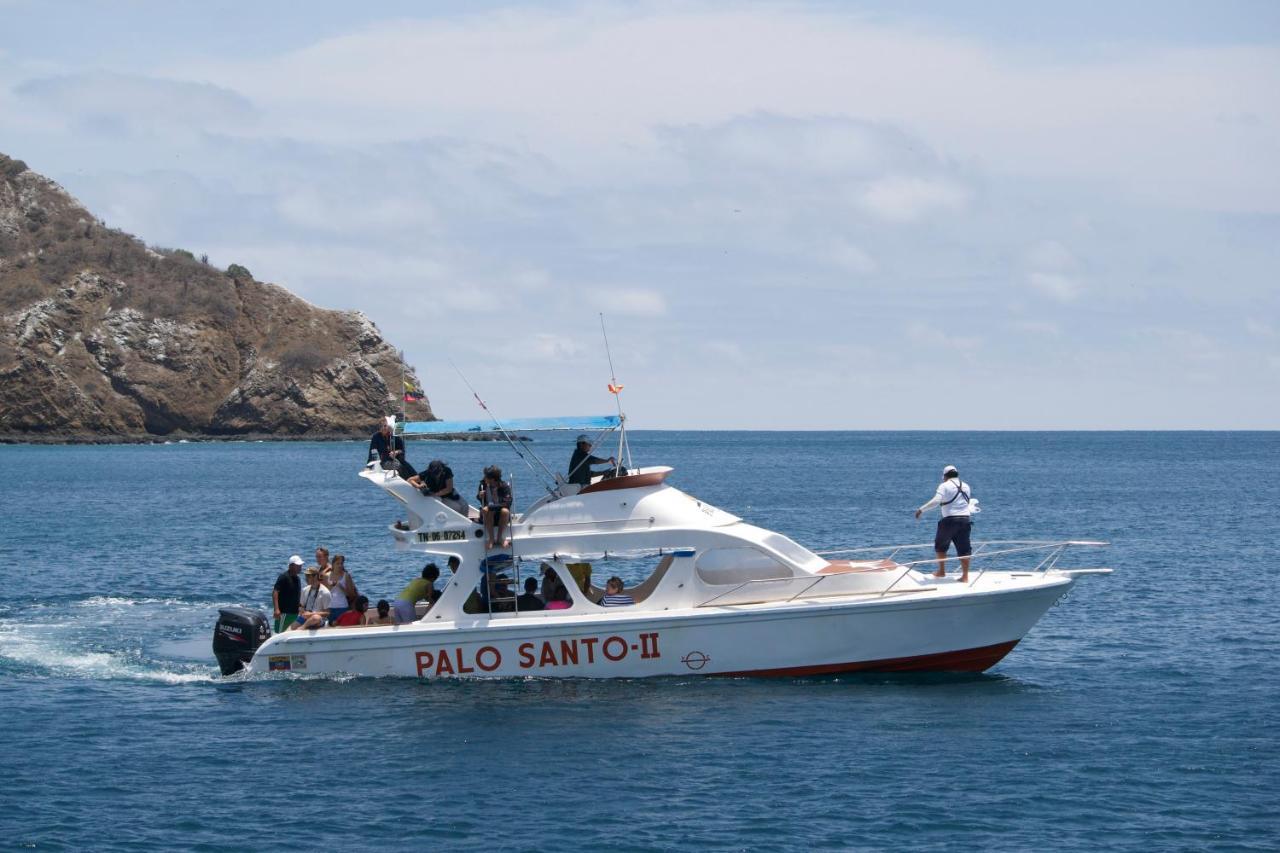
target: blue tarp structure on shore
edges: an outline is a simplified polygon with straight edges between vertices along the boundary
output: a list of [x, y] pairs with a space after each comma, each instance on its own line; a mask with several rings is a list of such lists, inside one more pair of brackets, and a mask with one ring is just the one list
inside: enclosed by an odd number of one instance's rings
[[[509, 433], [518, 433], [548, 430], [577, 430], [587, 432], [612, 429], [620, 426], [620, 418], [616, 415], [600, 416], [528, 418], [519, 418], [502, 421], [502, 427]], [[405, 422], [400, 431], [402, 435], [431, 435], [474, 432], [495, 433], [500, 432], [492, 419], [469, 421], [445, 421]]]

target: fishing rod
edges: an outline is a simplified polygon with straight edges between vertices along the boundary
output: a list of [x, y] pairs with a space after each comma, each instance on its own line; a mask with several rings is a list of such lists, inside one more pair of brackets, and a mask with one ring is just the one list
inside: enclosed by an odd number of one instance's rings
[[621, 402], [621, 392], [624, 386], [617, 382], [616, 373], [612, 359], [603, 313], [599, 312], [599, 317], [610, 370], [611, 379], [608, 389], [615, 397], [620, 425], [619, 448], [614, 472], [616, 476], [621, 470], [624, 449], [626, 456], [626, 466], [629, 470], [632, 466], [632, 460], [629, 447], [629, 443], [626, 433], [625, 416]]
[[405, 358], [403, 350], [399, 350], [398, 354], [400, 362], [400, 372], [401, 386], [399, 390], [400, 402], [400, 417], [401, 423], [407, 423], [407, 413], [406, 408], [408, 388], [405, 378]]
[[[459, 368], [452, 360], [448, 359], [450, 366], [454, 368], [477, 402], [493, 421], [499, 432], [517, 455], [536, 474], [538, 473], [524, 452], [487, 405]], [[529, 453], [551, 480], [555, 483], [555, 475], [535, 453]], [[554, 487], [548, 486], [544, 480], [543, 485], [549, 492], [554, 491]]]

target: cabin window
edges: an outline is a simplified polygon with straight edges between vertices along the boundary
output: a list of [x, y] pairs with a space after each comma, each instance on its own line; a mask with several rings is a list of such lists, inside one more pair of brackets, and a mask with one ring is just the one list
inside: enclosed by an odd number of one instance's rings
[[704, 583], [720, 585], [740, 583], [753, 580], [786, 579], [793, 577], [793, 570], [772, 556], [754, 548], [738, 547], [711, 549], [700, 554], [695, 563], [697, 574]]

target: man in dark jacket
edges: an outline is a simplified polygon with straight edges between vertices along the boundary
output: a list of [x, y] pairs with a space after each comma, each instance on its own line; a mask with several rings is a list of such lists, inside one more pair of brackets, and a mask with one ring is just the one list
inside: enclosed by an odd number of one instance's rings
[[419, 489], [423, 495], [437, 498], [443, 503], [461, 515], [468, 516], [468, 506], [457, 491], [454, 482], [454, 475], [450, 467], [442, 460], [437, 459], [430, 462], [424, 471], [410, 477], [408, 483]]
[[379, 460], [383, 469], [397, 471], [403, 479], [407, 479], [415, 475], [416, 471], [407, 461], [405, 457], [405, 445], [402, 437], [393, 435], [392, 426], [384, 421], [378, 431], [371, 436], [370, 453], [377, 452]]
[[590, 484], [593, 474], [600, 473], [591, 469], [590, 465], [606, 464], [615, 465], [614, 457], [604, 459], [596, 457], [591, 454], [592, 446], [587, 435], [578, 435], [576, 447], [572, 455], [567, 479], [569, 483], [585, 487]]

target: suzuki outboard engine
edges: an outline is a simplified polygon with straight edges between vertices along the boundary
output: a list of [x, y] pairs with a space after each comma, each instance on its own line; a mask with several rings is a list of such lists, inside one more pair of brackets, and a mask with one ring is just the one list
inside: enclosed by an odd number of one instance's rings
[[213, 637], [213, 650], [224, 676], [235, 674], [250, 662], [255, 652], [271, 635], [270, 623], [265, 613], [245, 607], [229, 607], [220, 609]]

